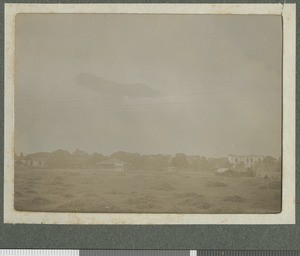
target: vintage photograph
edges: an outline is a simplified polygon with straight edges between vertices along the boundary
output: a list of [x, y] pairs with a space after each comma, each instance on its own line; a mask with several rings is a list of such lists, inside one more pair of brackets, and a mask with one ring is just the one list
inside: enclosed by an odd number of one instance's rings
[[281, 209], [281, 101], [282, 75], [282, 21], [280, 16], [178, 15], [69, 14], [20, 14], [16, 19], [15, 134], [15, 209], [19, 211], [86, 212], [127, 213], [279, 213]]
[[293, 188], [288, 192], [286, 184], [292, 182], [294, 169], [288, 167], [294, 155], [288, 143], [292, 140], [284, 132], [288, 118], [285, 114], [289, 106], [285, 99], [294, 87], [287, 90], [287, 50], [285, 21], [275, 8], [274, 13], [250, 15], [206, 12], [192, 13], [175, 11], [175, 13], [156, 7], [147, 12], [146, 5], [138, 6], [138, 11], [118, 5], [114, 9], [109, 5], [96, 5], [95, 13], [88, 11], [80, 13], [74, 9], [54, 5], [53, 9], [35, 9], [28, 5], [20, 6], [12, 5], [14, 13], [7, 20], [7, 27], [13, 27], [14, 31], [6, 33], [13, 39], [6, 44], [8, 60], [6, 81], [13, 81], [13, 91], [8, 93], [6, 116], [12, 113], [11, 129], [6, 129], [7, 152], [12, 152], [7, 159], [6, 183], [6, 208], [10, 209], [5, 218], [26, 223], [28, 216], [38, 217], [37, 223], [81, 223], [80, 218], [86, 223], [151, 223], [205, 223], [205, 218], [222, 218], [221, 223], [231, 223], [232, 218], [241, 223], [249, 216], [253, 224], [258, 217], [260, 223], [273, 221], [267, 215], [273, 215], [280, 221], [292, 222], [293, 218], [288, 219], [286, 214], [293, 200]]

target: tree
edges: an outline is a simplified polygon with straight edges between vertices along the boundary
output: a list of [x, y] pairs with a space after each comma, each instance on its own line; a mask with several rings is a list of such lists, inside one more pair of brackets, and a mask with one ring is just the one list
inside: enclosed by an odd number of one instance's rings
[[96, 166], [96, 164], [107, 159], [108, 158], [99, 153], [94, 153], [88, 157], [87, 161], [87, 165], [90, 166]]
[[169, 156], [167, 155], [160, 154], [156, 154], [154, 155], [143, 156], [140, 158], [142, 158], [144, 165], [144, 166], [149, 167], [152, 169], [160, 171], [164, 170], [168, 167], [169, 161]]
[[200, 156], [199, 164], [199, 168], [201, 171], [205, 171], [209, 170], [209, 163], [206, 157], [202, 156], [201, 158]]
[[121, 151], [119, 151], [112, 154], [111, 157], [127, 162], [135, 166], [141, 166], [143, 162], [139, 153], [133, 153]]
[[230, 165], [227, 159], [219, 158], [221, 159], [215, 158], [211, 158], [207, 159], [207, 158], [203, 156], [199, 156], [197, 157], [193, 157], [192, 161], [191, 162], [191, 167], [196, 170], [203, 171], [210, 171], [215, 170], [220, 168], [224, 168], [230, 166]]
[[55, 151], [51, 153], [50, 152], [49, 159], [49, 167], [52, 168], [65, 168], [69, 167], [70, 161], [70, 154], [69, 152], [65, 150], [60, 149]]
[[280, 171], [281, 169], [281, 159], [279, 159], [277, 160], [276, 158], [269, 156], [267, 156], [263, 158], [263, 160], [257, 163], [254, 168], [259, 171]]
[[176, 168], [180, 169], [189, 167], [189, 163], [186, 155], [182, 153], [177, 153], [179, 154], [176, 154], [173, 158], [171, 162], [171, 165]]

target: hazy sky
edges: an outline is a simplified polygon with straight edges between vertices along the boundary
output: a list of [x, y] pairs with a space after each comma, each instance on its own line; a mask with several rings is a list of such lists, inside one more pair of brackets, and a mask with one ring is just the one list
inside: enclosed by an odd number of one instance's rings
[[61, 148], [72, 152], [77, 148], [91, 152], [100, 152], [106, 154], [121, 150], [145, 154], [152, 153], [168, 153], [172, 154], [180, 152], [208, 156], [226, 156], [231, 153], [242, 154], [257, 154], [279, 156], [281, 149], [281, 91], [282, 25], [280, 16], [236, 15], [168, 15], [80, 14], [19, 14], [16, 19], [16, 81], [15, 88], [16, 110], [16, 127], [15, 140], [16, 152], [52, 151]]

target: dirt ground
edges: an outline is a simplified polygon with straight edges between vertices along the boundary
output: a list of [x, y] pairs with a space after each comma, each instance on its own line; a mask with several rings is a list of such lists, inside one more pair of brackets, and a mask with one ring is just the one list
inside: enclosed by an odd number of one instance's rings
[[277, 179], [265, 179], [246, 177], [220, 177], [208, 172], [186, 172], [172, 173], [138, 172], [118, 173], [111, 170], [75, 169], [24, 169], [15, 171], [15, 209], [21, 211], [70, 212], [84, 212], [141, 213], [277, 213], [281, 211], [281, 181]]

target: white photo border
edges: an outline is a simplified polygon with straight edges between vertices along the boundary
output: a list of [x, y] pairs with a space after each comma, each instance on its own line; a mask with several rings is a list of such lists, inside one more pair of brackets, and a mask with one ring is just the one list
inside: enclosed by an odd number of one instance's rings
[[[5, 35], [4, 39], [5, 45], [4, 82], [4, 173], [4, 223], [45, 224], [143, 224], [149, 225], [180, 224], [295, 224], [296, 209], [295, 154], [296, 106], [296, 4], [281, 4], [276, 4], [5, 4]], [[283, 61], [282, 130], [282, 212], [275, 214], [150, 214], [131, 213], [127, 214], [119, 213], [66, 213], [44, 212], [31, 212], [15, 211], [14, 206], [14, 95], [15, 18], [18, 13], [103, 13], [152, 14], [233, 14], [248, 15], [252, 14], [261, 15], [281, 15], [283, 23]]]

